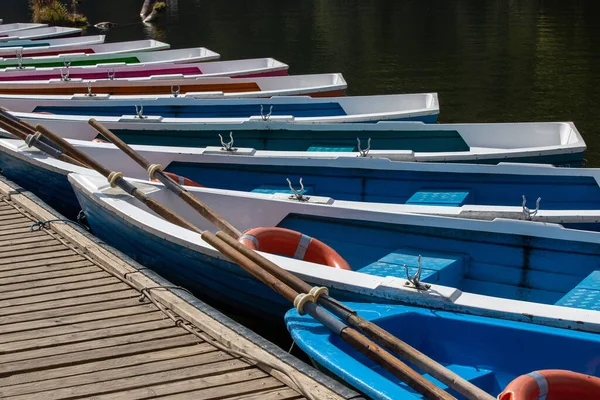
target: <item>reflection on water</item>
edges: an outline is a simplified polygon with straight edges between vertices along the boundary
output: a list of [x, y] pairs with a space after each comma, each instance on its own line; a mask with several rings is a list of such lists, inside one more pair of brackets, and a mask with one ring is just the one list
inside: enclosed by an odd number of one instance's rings
[[[349, 84], [348, 94], [382, 94], [404, 92], [436, 91], [440, 94], [442, 122], [471, 122], [573, 120], [583, 134], [589, 147], [587, 157], [591, 165], [600, 166], [600, 135], [596, 128], [600, 120], [598, 109], [600, 102], [600, 23], [596, 22], [600, 5], [598, 0], [565, 1], [561, 0], [391, 0], [387, 1], [323, 0], [288, 1], [284, 0], [248, 0], [237, 2], [209, 0], [168, 0], [169, 8], [160, 22], [147, 26], [138, 21], [142, 0], [83, 0], [80, 6], [92, 22], [115, 21], [120, 25], [108, 33], [108, 41], [130, 40], [150, 37], [171, 43], [173, 47], [204, 46], [221, 53], [224, 59], [272, 56], [291, 65], [291, 73], [343, 72]], [[24, 20], [28, 18], [26, 5], [18, 4], [14, 8], [3, 10], [5, 21]]]

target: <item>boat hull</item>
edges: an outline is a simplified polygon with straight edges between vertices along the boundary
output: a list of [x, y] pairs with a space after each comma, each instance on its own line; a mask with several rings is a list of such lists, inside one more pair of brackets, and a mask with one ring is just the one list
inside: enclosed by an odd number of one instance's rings
[[[600, 335], [539, 326], [531, 324], [412, 307], [375, 304], [348, 304], [363, 317], [375, 323], [494, 396], [498, 395], [514, 378], [533, 371], [551, 368], [569, 370], [600, 377]], [[332, 334], [319, 323], [307, 316], [300, 316], [293, 310], [286, 315], [286, 323], [295, 343], [320, 365], [347, 383], [374, 399], [414, 400], [423, 398], [406, 385]], [[424, 376], [459, 399], [465, 398], [428, 375]]]

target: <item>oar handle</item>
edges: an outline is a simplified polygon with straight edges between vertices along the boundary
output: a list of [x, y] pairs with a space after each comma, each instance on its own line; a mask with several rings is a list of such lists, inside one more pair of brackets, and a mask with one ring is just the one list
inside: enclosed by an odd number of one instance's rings
[[[152, 168], [150, 179], [156, 177], [168, 189], [174, 192], [195, 210], [219, 229], [225, 232], [232, 237], [237, 238], [241, 236], [241, 232], [206, 204], [187, 191], [183, 186], [173, 180], [164, 173], [161, 168]], [[87, 122], [91, 126], [145, 169], [150, 171], [151, 164], [139, 153], [133, 149], [116, 135], [103, 125], [93, 118]]]

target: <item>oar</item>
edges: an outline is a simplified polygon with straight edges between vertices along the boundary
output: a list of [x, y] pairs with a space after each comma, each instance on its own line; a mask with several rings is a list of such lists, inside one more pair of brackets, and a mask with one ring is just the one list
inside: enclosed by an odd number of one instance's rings
[[[466, 380], [376, 325], [357, 315], [339, 303], [331, 300], [328, 296], [321, 296], [319, 300], [321, 305], [353, 326], [362, 330], [373, 339], [423, 370], [471, 400], [490, 400], [494, 398]], [[283, 269], [235, 240], [241, 235], [232, 236], [229, 232], [219, 232], [217, 236], [273, 275], [301, 293], [309, 293], [312, 287], [294, 275]], [[105, 127], [94, 119], [90, 119], [89, 124], [133, 159], [144, 168], [148, 169], [152, 164], [148, 161]], [[158, 171], [162, 174], [165, 185], [171, 190], [178, 194], [184, 189], [178, 184], [173, 182], [170, 178], [163, 175], [159, 169], [155, 175], [160, 176]], [[210, 210], [207, 205], [202, 204], [202, 210]], [[206, 212], [200, 212], [204, 217]], [[218, 215], [219, 220], [224, 220]]]
[[[354, 311], [327, 295], [318, 297], [318, 303], [331, 312], [352, 326], [359, 329], [381, 345], [387, 348], [456, 391], [470, 400], [495, 400], [494, 397], [437, 362], [426, 355], [375, 324], [361, 317]], [[309, 293], [314, 288], [295, 275], [277, 265], [271, 261], [222, 232], [218, 232], [216, 236], [273, 275], [301, 293]]]
[[87, 167], [87, 166], [74, 159], [66, 154], [60, 149], [48, 144], [43, 141], [35, 134], [24, 132], [14, 126], [8, 124], [0, 118], [0, 127], [13, 135], [26, 142], [28, 146], [32, 146], [37, 148], [51, 157], [82, 167]]
[[170, 190], [175, 193], [190, 206], [218, 228], [234, 238], [239, 238], [242, 233], [217, 213], [197, 198], [190, 193], [181, 185], [173, 180], [164, 173], [161, 166], [157, 164], [152, 164], [141, 155], [124, 142], [103, 125], [94, 119], [90, 119], [89, 124], [107, 139], [114, 144], [141, 166], [148, 171], [150, 178], [156, 178]]
[[[110, 184], [119, 187], [136, 198], [166, 220], [184, 228], [201, 233], [201, 237], [218, 251], [236, 263], [256, 278], [290, 301], [294, 301], [299, 298], [299, 293], [272, 275], [224, 241], [210, 232], [201, 230], [174, 212], [155, 200], [150, 198], [131, 183], [125, 180], [122, 175], [103, 166], [57, 135], [42, 126], [38, 125], [36, 129], [50, 139], [62, 147], [69, 149], [70, 153], [85, 161], [88, 165], [107, 178]], [[455, 398], [429, 381], [421, 375], [351, 327], [346, 325], [313, 302], [308, 301], [304, 307], [306, 312], [358, 350], [382, 366], [391, 373], [428, 399], [454, 400]]]
[[[0, 107], [0, 119], [8, 125], [23, 132], [34, 135], [37, 133], [35, 128], [30, 124], [24, 120], [18, 118], [11, 114], [10, 111], [3, 107]], [[43, 136], [38, 139], [48, 145], [56, 148], [56, 144]]]

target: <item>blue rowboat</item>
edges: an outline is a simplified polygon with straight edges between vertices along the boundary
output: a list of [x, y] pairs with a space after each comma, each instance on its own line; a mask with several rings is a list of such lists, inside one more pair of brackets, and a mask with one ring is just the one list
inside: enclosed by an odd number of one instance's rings
[[[366, 319], [380, 326], [493, 396], [497, 396], [513, 379], [536, 370], [551, 369], [563, 369], [594, 376], [600, 376], [600, 335], [542, 326], [526, 323], [399, 305], [353, 303], [348, 305]], [[288, 329], [295, 343], [318, 364], [342, 380], [373, 399], [414, 400], [424, 398], [402, 382], [353, 348], [309, 316], [300, 316], [295, 309], [288, 312], [285, 318]], [[460, 399], [465, 398], [425, 373], [426, 378]]]
[[[239, 148], [235, 151], [224, 151], [218, 147], [204, 149], [133, 145], [134, 149], [150, 160], [159, 160], [165, 171], [190, 179], [206, 187], [289, 197], [292, 193], [286, 179], [290, 179], [295, 189], [299, 189], [298, 180], [303, 178], [304, 195], [326, 197], [339, 201], [352, 202], [354, 208], [371, 206], [363, 203], [384, 203], [388, 211], [438, 215], [462, 218], [492, 220], [496, 218], [527, 219], [543, 222], [558, 223], [570, 228], [600, 231], [600, 169], [554, 168], [548, 165], [529, 165], [517, 164], [483, 165], [397, 162], [379, 158], [363, 157], [308, 158], [291, 156], [286, 152], [257, 151]], [[66, 173], [74, 171], [71, 165], [51, 160], [18, 140], [2, 139], [0, 143], [0, 166], [10, 179], [34, 191], [47, 202], [65, 213], [72, 213], [74, 208], [78, 208], [74, 195], [66, 181]], [[112, 165], [128, 177], [144, 179], [148, 174], [113, 145], [104, 143], [70, 140], [72, 144], [105, 165]], [[57, 180], [62, 180], [61, 190], [57, 190]], [[542, 198], [535, 212], [537, 198]], [[44, 179], [36, 174], [49, 174]]]
[[[321, 240], [347, 261], [352, 270], [338, 269], [305, 260], [264, 253], [272, 261], [314, 285], [331, 287], [333, 296], [343, 301], [405, 303], [514, 320], [525, 320], [547, 325], [600, 332], [600, 275], [600, 233], [564, 229], [558, 225], [506, 220], [481, 221], [396, 213], [374, 204], [361, 208], [349, 203], [316, 196], [301, 202], [271, 195], [189, 187], [189, 191], [226, 218], [241, 231], [261, 227], [285, 228]], [[206, 244], [199, 234], [169, 223], [146, 210], [144, 206], [120, 190], [111, 188], [105, 178], [95, 175], [70, 174], [69, 179], [94, 233], [99, 237], [170, 280], [213, 299], [268, 318], [280, 318], [289, 306], [284, 300]], [[139, 180], [131, 180], [140, 189], [204, 230], [214, 230], [213, 226], [158, 183]], [[407, 279], [407, 274], [414, 275], [420, 267], [422, 281], [432, 286], [418, 290]]]

